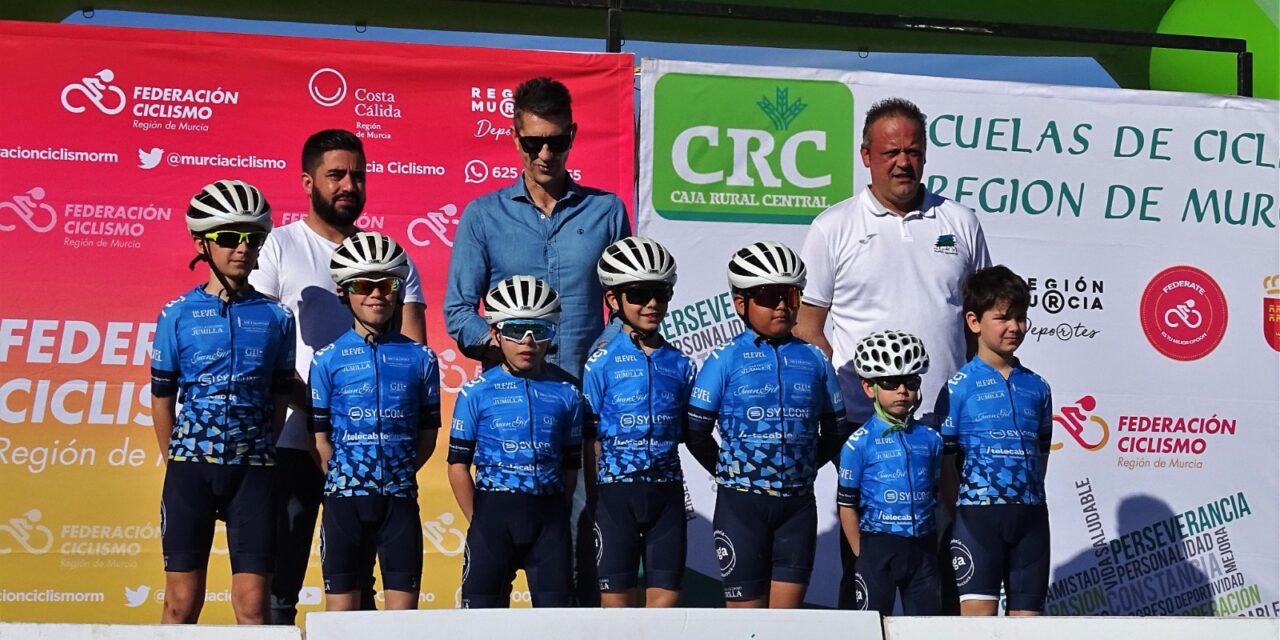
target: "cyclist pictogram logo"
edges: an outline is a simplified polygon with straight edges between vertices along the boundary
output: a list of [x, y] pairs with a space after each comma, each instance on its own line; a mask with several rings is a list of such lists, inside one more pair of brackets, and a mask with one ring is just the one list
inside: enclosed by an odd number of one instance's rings
[[79, 82], [66, 85], [61, 93], [61, 105], [69, 112], [78, 114], [84, 112], [90, 104], [103, 113], [109, 115], [115, 115], [123, 111], [126, 105], [126, 94], [119, 88], [112, 85], [115, 75], [111, 69], [102, 69], [94, 74], [83, 78]]
[[[1093, 452], [1103, 449], [1109, 440], [1109, 424], [1098, 415], [1087, 415], [1095, 409], [1097, 405], [1095, 398], [1089, 394], [1077, 400], [1074, 404], [1061, 407], [1058, 414], [1053, 415], [1053, 421], [1085, 450]], [[1051, 446], [1051, 450], [1058, 451], [1064, 446], [1062, 442], [1054, 442]]]
[[460, 219], [460, 212], [457, 206], [451, 203], [446, 203], [437, 210], [429, 211], [422, 216], [414, 219], [408, 224], [407, 233], [409, 239], [415, 246], [429, 246], [433, 240], [427, 236], [427, 232], [434, 235], [436, 239], [446, 247], [452, 248], [456, 229]]
[[34, 555], [46, 554], [52, 548], [54, 541], [52, 531], [46, 526], [39, 524], [43, 516], [39, 510], [33, 508], [20, 515], [0, 524], [0, 545], [0, 555], [8, 554], [21, 550]]
[[447, 557], [455, 557], [464, 553], [466, 546], [466, 534], [460, 530], [452, 526], [455, 520], [454, 514], [450, 512], [443, 512], [435, 519], [422, 521], [422, 527], [424, 538], [439, 552]]
[[1139, 312], [1142, 328], [1150, 344], [1166, 357], [1182, 361], [1196, 360], [1209, 354], [1219, 345], [1225, 333], [1228, 320], [1228, 309], [1224, 294], [1217, 282], [1205, 272], [1195, 267], [1180, 265], [1165, 269], [1152, 278], [1142, 293]]
[[42, 187], [36, 186], [21, 194], [15, 195], [7, 201], [0, 201], [0, 231], [14, 231], [18, 225], [10, 223], [10, 220], [19, 220], [29, 228], [38, 233], [48, 232], [55, 226], [57, 219], [57, 212], [51, 205], [42, 202], [46, 195], [45, 191]]
[[326, 67], [316, 70], [309, 79], [308, 88], [311, 98], [318, 104], [325, 107], [333, 107], [339, 104], [345, 99], [348, 89], [346, 80], [342, 73], [335, 69]]

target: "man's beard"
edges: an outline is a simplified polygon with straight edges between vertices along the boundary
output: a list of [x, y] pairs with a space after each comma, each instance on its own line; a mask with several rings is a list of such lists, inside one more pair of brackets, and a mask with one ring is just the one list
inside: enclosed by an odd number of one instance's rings
[[363, 200], [357, 195], [352, 196], [356, 198], [353, 209], [349, 212], [338, 209], [333, 202], [325, 199], [318, 190], [313, 188], [310, 195], [311, 209], [324, 221], [331, 226], [338, 228], [353, 226], [363, 210]]

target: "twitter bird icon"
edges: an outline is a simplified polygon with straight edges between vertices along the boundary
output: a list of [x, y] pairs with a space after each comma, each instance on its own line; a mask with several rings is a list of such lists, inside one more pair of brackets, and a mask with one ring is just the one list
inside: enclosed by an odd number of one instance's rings
[[147, 585], [141, 585], [135, 588], [124, 586], [124, 593], [126, 601], [126, 606], [130, 608], [135, 608], [143, 605], [147, 600], [150, 593], [150, 587]]
[[145, 151], [141, 149], [138, 150], [139, 163], [138, 167], [145, 169], [154, 169], [160, 162], [163, 155], [163, 148], [155, 147], [149, 151]]

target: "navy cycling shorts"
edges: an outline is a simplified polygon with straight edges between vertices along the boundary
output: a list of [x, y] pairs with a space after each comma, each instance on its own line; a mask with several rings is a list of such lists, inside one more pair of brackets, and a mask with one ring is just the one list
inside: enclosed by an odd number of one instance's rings
[[768, 595], [771, 581], [808, 584], [813, 568], [816, 540], [817, 518], [814, 495], [779, 497], [744, 492], [722, 486], [718, 490], [713, 520], [715, 549], [721, 572], [725, 599], [736, 601], [756, 600]]
[[1048, 591], [1050, 539], [1047, 505], [1002, 504], [998, 505], [962, 505], [957, 508], [951, 553], [960, 600], [998, 600], [1003, 581], [1009, 610], [1042, 611]]
[[269, 575], [273, 572], [275, 542], [273, 469], [267, 466], [168, 461], [162, 492], [161, 511], [162, 544], [165, 572], [185, 572], [206, 570], [214, 536], [216, 520], [227, 522], [227, 540], [232, 572]]
[[643, 561], [647, 587], [680, 590], [686, 561], [687, 537], [683, 484], [679, 482], [653, 483], [638, 482], [634, 483], [608, 483], [600, 485], [595, 510], [595, 533], [599, 588], [601, 592], [612, 593], [625, 592], [638, 586], [638, 565]]
[[384, 589], [412, 592], [420, 590], [423, 565], [423, 536], [418, 503], [415, 498], [373, 495], [369, 496], [325, 496], [320, 541], [320, 551], [325, 593], [337, 594], [356, 592], [367, 579], [376, 554], [382, 574]]
[[896, 597], [900, 595], [904, 616], [932, 616], [941, 614], [941, 585], [937, 568], [938, 544], [936, 535], [912, 538], [885, 533], [861, 532], [860, 537], [860, 552], [856, 565], [856, 603], [858, 609], [878, 611], [883, 616], [892, 615]]
[[563, 494], [539, 495], [477, 490], [474, 497], [473, 517], [468, 530], [461, 589], [462, 608], [505, 608], [509, 606], [511, 585], [517, 570], [525, 569], [533, 607], [566, 607], [570, 605], [572, 590], [571, 568], [572, 554], [568, 504]]

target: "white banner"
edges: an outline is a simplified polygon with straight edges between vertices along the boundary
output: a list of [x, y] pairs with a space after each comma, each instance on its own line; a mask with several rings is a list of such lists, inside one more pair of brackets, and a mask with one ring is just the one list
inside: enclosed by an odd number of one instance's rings
[[[1031, 332], [1018, 355], [1053, 386], [1057, 428], [1048, 481], [1052, 534], [1052, 573], [1048, 613], [1064, 615], [1279, 615], [1280, 557], [1277, 550], [1280, 431], [1280, 206], [1277, 201], [1280, 155], [1280, 107], [1273, 101], [1186, 94], [1093, 89], [819, 70], [646, 61], [643, 66], [639, 233], [659, 239], [674, 252], [682, 271], [663, 333], [697, 360], [742, 328], [728, 301], [725, 268], [732, 251], [752, 241], [774, 238], [800, 250], [810, 220], [828, 206], [859, 192], [870, 180], [857, 154], [864, 112], [877, 100], [896, 96], [915, 101], [928, 116], [927, 187], [974, 209], [984, 227], [994, 262], [1008, 265], [1032, 285]], [[831, 467], [819, 479], [820, 521], [819, 567], [807, 597], [815, 604], [834, 605], [838, 565]], [[714, 486], [691, 459], [686, 460], [696, 525], [691, 528], [690, 567], [709, 576], [717, 574], [710, 533]]]

